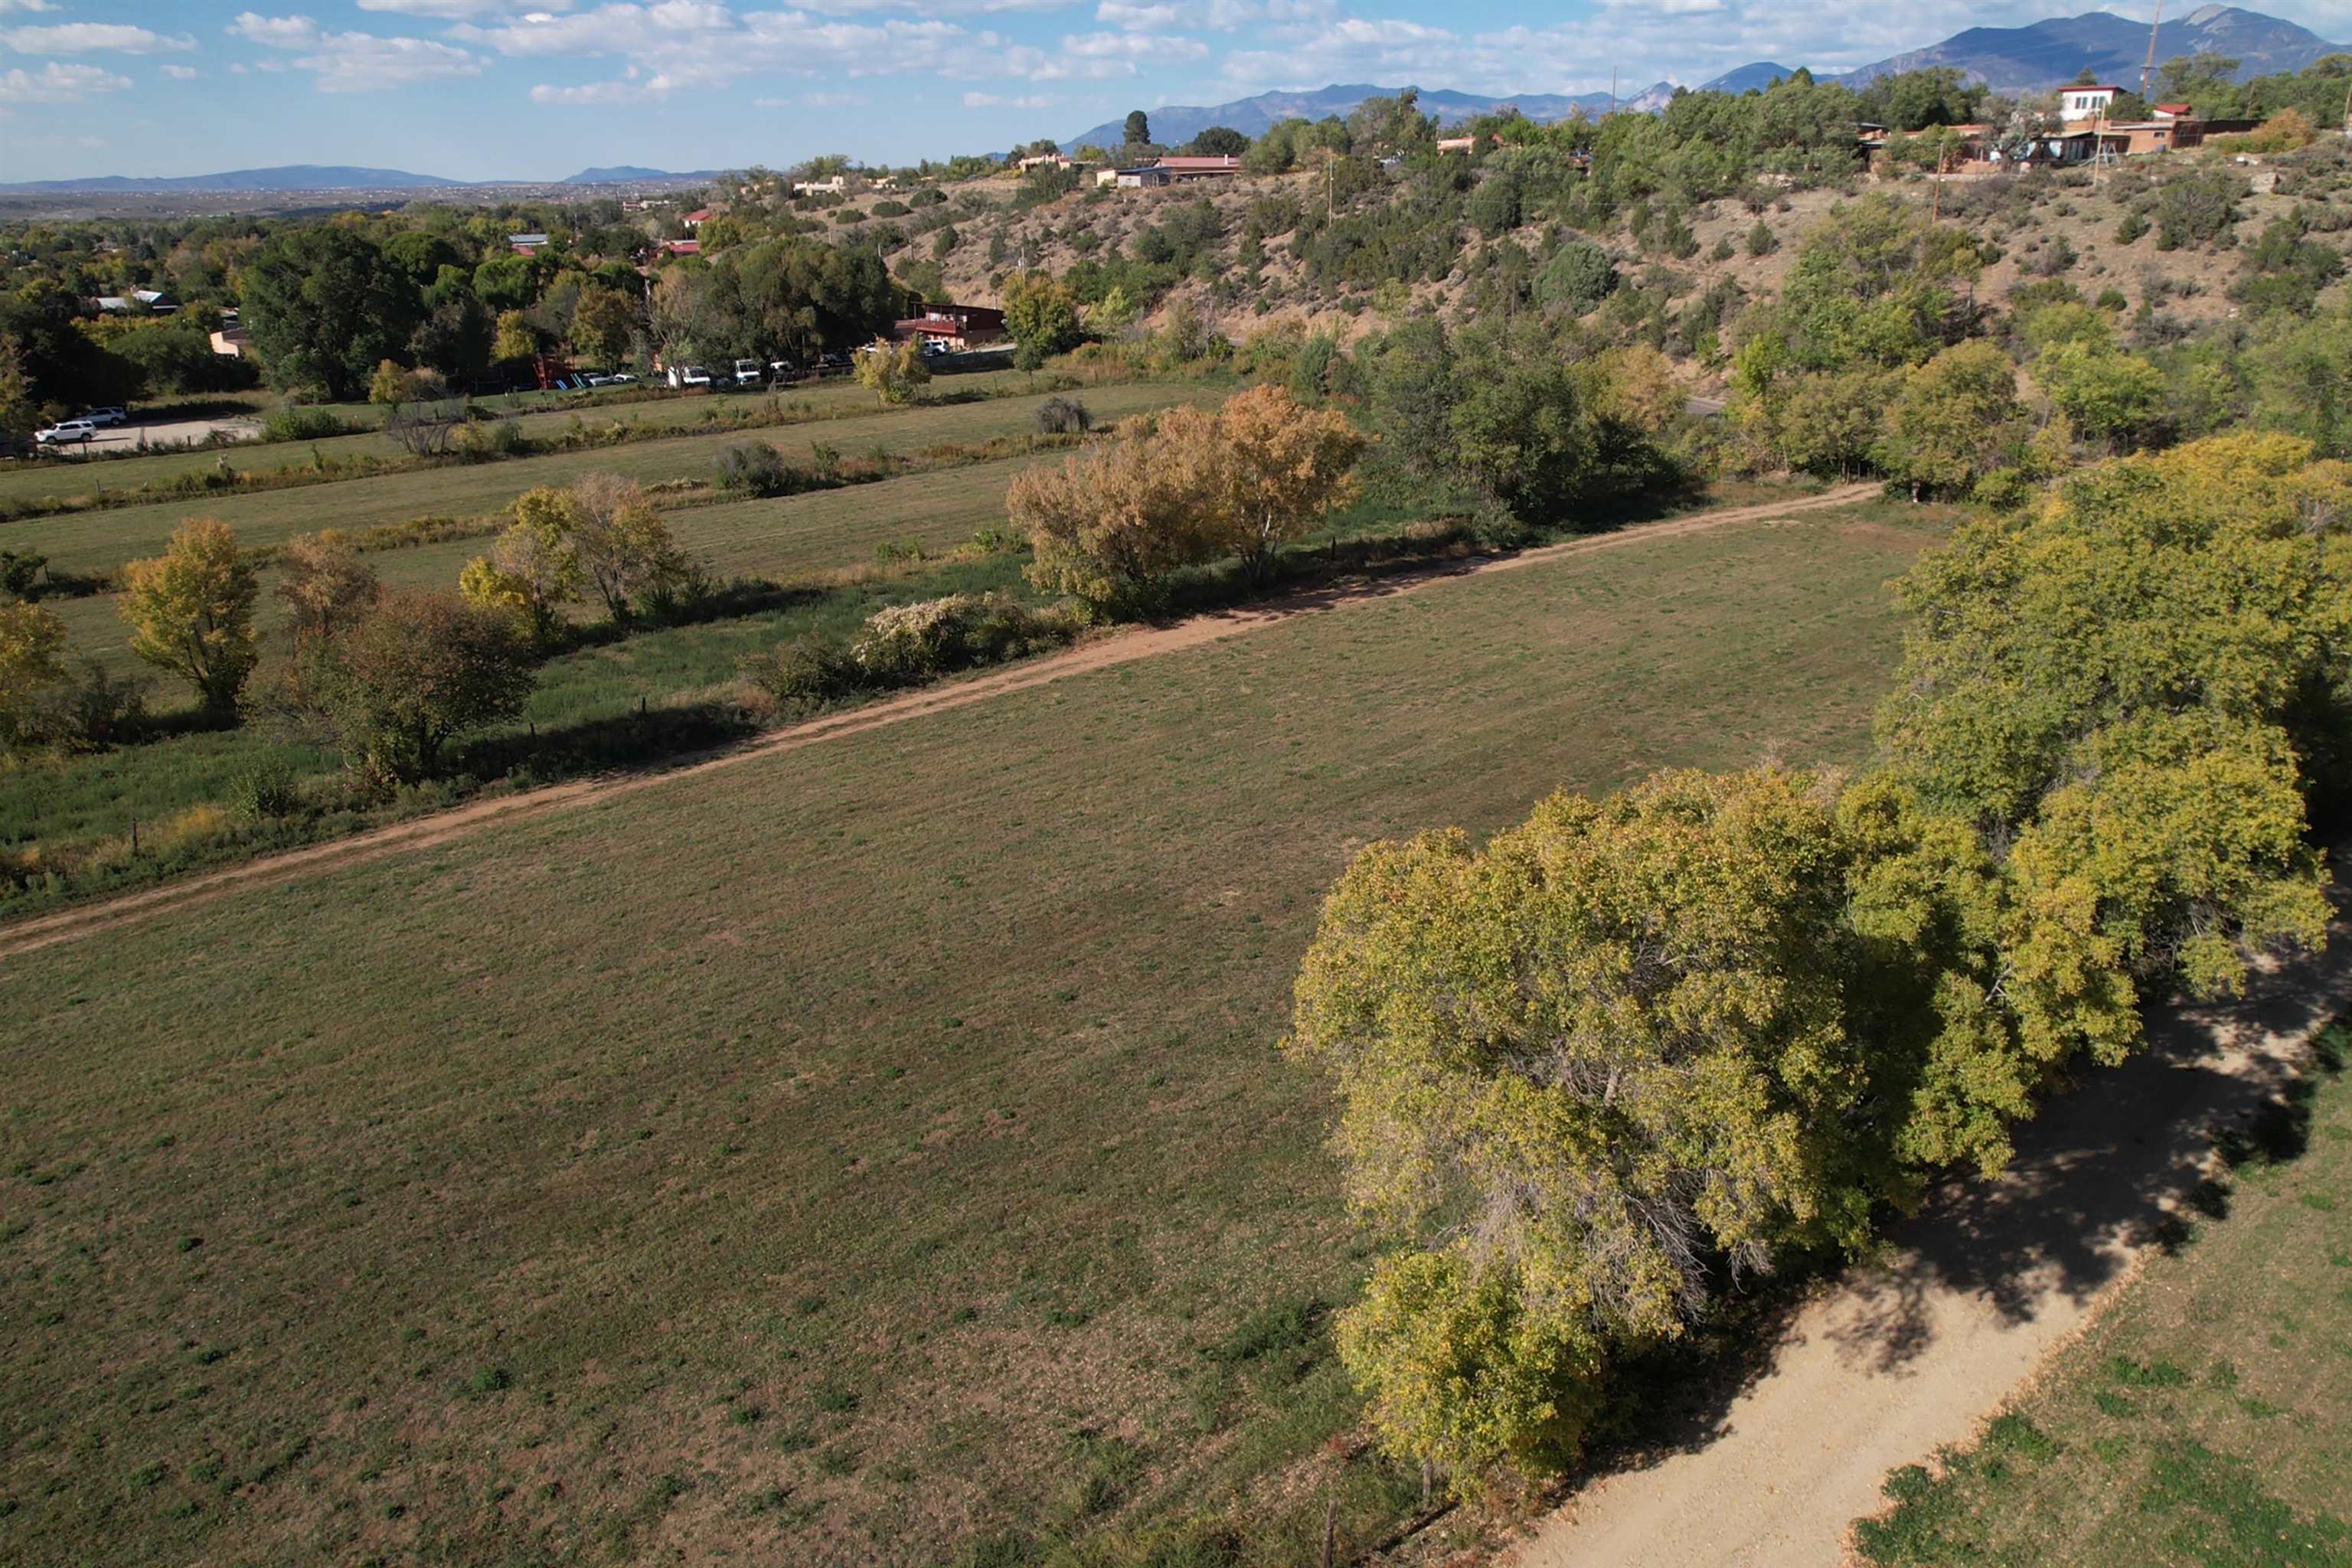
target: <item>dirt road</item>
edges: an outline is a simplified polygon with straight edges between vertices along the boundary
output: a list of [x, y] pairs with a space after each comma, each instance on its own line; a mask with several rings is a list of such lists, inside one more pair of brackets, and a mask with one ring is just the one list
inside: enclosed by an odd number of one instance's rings
[[1879, 1489], [1887, 1472], [1970, 1436], [2050, 1352], [2077, 1331], [2157, 1240], [2172, 1205], [2199, 1182], [2215, 1126], [2242, 1121], [2282, 1086], [2311, 1033], [2352, 1000], [2352, 931], [2339, 923], [2331, 955], [2284, 968], [2259, 985], [2257, 1001], [2225, 1010], [2162, 1013], [2151, 1021], [2152, 1049], [2120, 1068], [2097, 1072], [2023, 1130], [2016, 1169], [2000, 1184], [1956, 1184], [1895, 1237], [1899, 1248], [1885, 1267], [1859, 1271], [1801, 1310], [1759, 1375], [1695, 1421], [1677, 1444], [1588, 1486], [1506, 1560], [1516, 1568], [1815, 1568], [1840, 1563], [1849, 1522], [1885, 1505]]
[[1415, 592], [1442, 582], [1537, 565], [1584, 553], [1741, 523], [1760, 522], [1854, 503], [1878, 493], [1879, 487], [1861, 483], [1793, 501], [1720, 510], [1577, 539], [1507, 556], [1472, 558], [1365, 582], [1347, 584], [1162, 626], [1131, 630], [1082, 643], [1063, 652], [781, 729], [740, 746], [662, 769], [584, 779], [520, 795], [493, 798], [432, 816], [175, 880], [139, 892], [66, 910], [0, 929], [0, 959], [190, 906], [239, 889], [272, 883], [396, 853], [434, 847], [480, 828], [609, 798], [1122, 664], [1199, 646], [1307, 616]]

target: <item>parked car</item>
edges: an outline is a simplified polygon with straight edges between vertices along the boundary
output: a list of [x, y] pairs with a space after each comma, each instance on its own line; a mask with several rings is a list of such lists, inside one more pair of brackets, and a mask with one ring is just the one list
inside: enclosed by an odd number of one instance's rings
[[771, 381], [781, 383], [794, 379], [799, 374], [798, 368], [792, 361], [780, 359], [769, 362], [768, 370]]
[[752, 359], [739, 359], [733, 363], [733, 383], [739, 387], [758, 385], [763, 377], [760, 362]]
[[71, 444], [86, 444], [95, 439], [98, 427], [89, 418], [85, 417], [62, 421], [54, 426], [35, 432], [36, 443], [46, 446], [58, 446]]
[[709, 387], [713, 380], [709, 372], [701, 367], [693, 365], [677, 365], [669, 367], [667, 375], [668, 384], [674, 388]]
[[928, 358], [944, 357], [951, 352], [948, 344], [939, 339], [925, 339], [922, 342], [920, 352], [923, 357]]
[[634, 384], [637, 379], [633, 374], [622, 372], [616, 372], [608, 378], [613, 384]]
[[119, 426], [126, 423], [128, 417], [126, 409], [119, 405], [90, 409], [77, 417], [97, 426]]
[[582, 378], [583, 385], [592, 389], [614, 384], [615, 378], [607, 374], [591, 373]]

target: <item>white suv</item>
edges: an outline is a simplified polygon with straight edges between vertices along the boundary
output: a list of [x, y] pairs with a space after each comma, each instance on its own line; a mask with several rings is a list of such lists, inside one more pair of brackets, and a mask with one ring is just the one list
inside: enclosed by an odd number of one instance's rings
[[127, 410], [120, 405], [89, 409], [77, 418], [97, 426], [120, 426], [127, 422]]
[[51, 446], [79, 443], [86, 444], [95, 439], [98, 426], [89, 417], [60, 421], [58, 425], [36, 432], [35, 438], [39, 445]]

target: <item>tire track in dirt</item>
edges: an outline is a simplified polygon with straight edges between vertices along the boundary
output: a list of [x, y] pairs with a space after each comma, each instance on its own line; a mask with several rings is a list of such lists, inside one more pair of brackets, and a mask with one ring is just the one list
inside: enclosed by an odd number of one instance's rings
[[1475, 557], [1369, 580], [1349, 582], [1234, 610], [1200, 616], [1171, 626], [1124, 631], [995, 671], [920, 689], [851, 710], [824, 715], [672, 766], [600, 775], [462, 805], [422, 817], [179, 879], [147, 889], [72, 908], [0, 929], [0, 960], [207, 902], [229, 893], [443, 845], [485, 828], [585, 805], [1135, 661], [1189, 649], [1303, 617], [1407, 595], [1449, 581], [1536, 566], [1601, 550], [1852, 505], [1879, 493], [1879, 486], [1855, 483], [1792, 501], [1730, 508], [1578, 538], [1504, 556]]

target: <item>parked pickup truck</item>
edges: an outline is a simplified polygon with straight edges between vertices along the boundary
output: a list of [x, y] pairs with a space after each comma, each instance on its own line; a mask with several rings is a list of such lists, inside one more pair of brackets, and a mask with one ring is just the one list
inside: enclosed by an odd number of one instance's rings
[[95, 439], [97, 433], [96, 424], [88, 417], [62, 421], [54, 426], [35, 432], [36, 442], [44, 446], [58, 446], [72, 444], [86, 444]]
[[762, 373], [761, 363], [753, 359], [739, 359], [733, 363], [733, 382], [738, 386], [756, 386], [761, 382]]
[[668, 368], [667, 377], [668, 384], [674, 388], [710, 385], [712, 378], [707, 370], [696, 365], [675, 365]]

